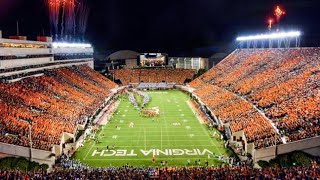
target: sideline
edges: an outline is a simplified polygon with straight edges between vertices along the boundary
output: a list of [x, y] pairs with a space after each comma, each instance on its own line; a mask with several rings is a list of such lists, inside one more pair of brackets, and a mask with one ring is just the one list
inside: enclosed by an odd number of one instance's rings
[[[196, 115], [195, 110], [198, 110], [194, 108], [197, 108], [192, 104], [191, 100], [188, 100], [187, 103], [194, 114], [197, 118], [201, 125], [202, 124], [207, 124], [206, 120], [201, 116], [201, 118], [197, 113]], [[220, 155], [223, 155], [223, 153], [221, 153], [221, 151], [217, 148], [217, 144], [211, 139], [211, 141], [210, 141], [212, 145], [217, 151], [217, 153], [218, 151]], [[210, 136], [209, 132], [205, 129], [203, 128], [205, 127], [201, 126], [202, 129], [204, 133], [206, 133], [210, 138]]]
[[192, 110], [193, 113], [196, 117], [200, 123], [201, 124], [207, 124], [206, 120], [202, 117], [197, 114], [195, 108], [190, 100], [187, 100], [186, 102], [191, 110]]

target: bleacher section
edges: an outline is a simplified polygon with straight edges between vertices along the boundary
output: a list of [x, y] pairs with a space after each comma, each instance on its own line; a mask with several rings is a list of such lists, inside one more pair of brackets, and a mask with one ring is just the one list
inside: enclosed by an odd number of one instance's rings
[[236, 50], [213, 68], [206, 73], [190, 83], [189, 85], [196, 89], [195, 93], [212, 111], [223, 123], [230, 123], [230, 128], [233, 133], [243, 129], [248, 142], [255, 142], [255, 147], [259, 148], [273, 145], [275, 141], [281, 142], [280, 136], [286, 138], [282, 143], [289, 142], [316, 136], [320, 135], [320, 48], [294, 48], [290, 49], [246, 49]]
[[194, 74], [196, 73], [196, 70], [190, 69], [182, 69], [162, 68], [159, 68], [155, 69], [123, 69], [111, 70], [111, 73], [113, 73], [115, 80], [120, 80], [123, 85], [129, 85], [129, 83], [138, 83], [142, 82], [147, 83], [157, 83], [164, 82], [169, 83], [184, 84], [184, 82], [188, 79], [192, 79]]
[[[28, 147], [29, 143], [28, 134], [28, 124], [23, 121], [28, 121], [32, 122], [32, 134], [33, 148], [45, 150], [50, 150], [52, 146], [60, 144], [62, 133], [66, 132], [74, 134], [78, 124], [85, 124], [89, 116], [94, 115], [97, 110], [104, 102], [110, 93], [110, 89], [115, 88], [115, 84], [86, 65], [81, 66], [77, 66], [61, 68], [50, 70], [44, 70], [42, 76], [36, 77], [30, 77], [17, 82], [9, 83], [5, 81], [0, 81], [0, 142], [18, 145]], [[19, 137], [8, 136], [8, 133]]]

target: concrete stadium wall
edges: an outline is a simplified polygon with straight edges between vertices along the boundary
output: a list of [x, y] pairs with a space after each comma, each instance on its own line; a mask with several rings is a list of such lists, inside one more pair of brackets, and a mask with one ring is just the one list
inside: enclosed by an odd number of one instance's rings
[[1, 48], [0, 51], [0, 56], [7, 56], [16, 55], [14, 56], [21, 55], [45, 55], [52, 54], [52, 49], [48, 48]]
[[196, 89], [187, 86], [179, 85], [175, 85], [176, 88], [183, 91], [191, 93]]
[[[22, 70], [18, 70], [9, 72], [1, 73], [0, 76], [5, 77], [16, 75], [24, 73], [27, 73], [41, 71], [49, 69], [54, 69], [63, 67], [67, 67], [75, 65], [75, 66], [84, 65], [88, 65], [90, 61], [85, 61], [81, 62], [71, 62], [67, 64], [59, 64], [51, 65], [43, 67], [31, 68]], [[1, 60], [0, 62], [0, 68], [1, 66]]]
[[254, 152], [253, 159], [254, 157], [254, 162], [258, 162], [260, 160], [268, 161], [276, 157], [276, 146], [273, 146], [269, 147], [256, 150]]
[[92, 61], [88, 61], [87, 63], [90, 68], [94, 69], [94, 62], [92, 58]]
[[255, 150], [254, 155], [254, 161], [257, 162], [260, 160], [263, 160], [268, 161], [276, 157], [276, 155], [285, 154], [294, 151], [301, 151], [305, 152], [314, 156], [320, 156], [320, 135], [316, 137], [310, 138], [294, 142], [290, 142], [286, 144], [283, 144], [276, 146]]
[[59, 156], [62, 152], [62, 146], [60, 145], [53, 145], [53, 150], [52, 151], [56, 156], [56, 158], [58, 154]]
[[246, 145], [247, 149], [246, 147], [246, 152], [252, 155], [253, 153], [254, 155], [255, 148], [255, 144], [253, 143], [247, 143]]
[[92, 53], [94, 52], [93, 48], [73, 48], [69, 47], [65, 48], [59, 47], [61, 48], [53, 48], [53, 54], [67, 54], [74, 53], [72, 54], [81, 53]]
[[294, 142], [286, 143], [288, 144], [283, 144], [278, 146], [278, 154], [283, 154], [297, 150], [298, 150], [311, 153], [311, 155], [318, 156], [320, 156], [320, 136], [315, 137]]
[[[24, 157], [28, 159], [30, 158], [30, 148], [9, 144], [4, 143], [0, 143], [0, 151], [3, 156], [4, 157], [13, 156], [20, 157]], [[55, 161], [55, 157], [50, 157], [52, 153], [53, 152], [41, 150], [36, 149], [32, 149], [32, 161], [35, 161], [41, 164], [43, 164], [44, 163], [49, 165], [50, 168], [54, 163]]]
[[45, 64], [48, 63], [53, 62], [53, 57], [47, 57], [43, 58], [33, 58], [10, 60], [1, 60], [0, 63], [0, 69], [4, 69], [9, 68], [19, 67], [33, 65]]

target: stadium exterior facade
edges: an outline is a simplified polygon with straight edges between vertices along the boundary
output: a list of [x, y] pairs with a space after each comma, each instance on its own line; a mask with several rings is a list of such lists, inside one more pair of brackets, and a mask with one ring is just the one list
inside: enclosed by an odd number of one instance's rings
[[198, 57], [169, 57], [169, 65], [173, 66], [175, 63], [175, 67], [177, 68], [190, 69], [197, 69], [195, 70], [204, 69], [209, 69], [209, 63], [208, 58]]
[[66, 65], [71, 63], [82, 64], [86, 64], [92, 68], [94, 64], [93, 59], [93, 49], [91, 46], [81, 47], [75, 45], [77, 44], [70, 44], [64, 43], [63, 46], [57, 45], [56, 43], [52, 42], [52, 38], [48, 37], [38, 37], [38, 41], [25, 40], [28, 39], [24, 36], [12, 36], [11, 35], [9, 39], [5, 39], [0, 36], [0, 70], [7, 69], [26, 67], [31, 66], [43, 65], [47, 66], [60, 64], [64, 64]]

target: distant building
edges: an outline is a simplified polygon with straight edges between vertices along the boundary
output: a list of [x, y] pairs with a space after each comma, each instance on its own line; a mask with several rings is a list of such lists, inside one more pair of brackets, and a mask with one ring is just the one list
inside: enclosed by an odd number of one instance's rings
[[138, 66], [137, 59], [139, 55], [139, 53], [134, 51], [128, 50], [121, 50], [111, 54], [107, 57], [107, 61], [111, 64], [108, 64], [109, 69], [113, 69], [126, 68], [124, 69], [133, 68], [137, 68]]
[[209, 67], [208, 59], [207, 58], [195, 57], [169, 57], [169, 65], [170, 65], [176, 68], [191, 69], [197, 69], [195, 70], [204, 69], [208, 69]]
[[168, 57], [168, 54], [164, 53], [139, 53], [134, 51], [128, 50], [122, 50], [115, 52], [108, 56], [107, 61], [107, 67], [110, 69], [125, 69], [140, 68], [167, 67], [171, 68], [192, 69], [197, 69], [195, 70], [204, 69], [209, 69], [209, 63], [208, 58], [196, 57]]

